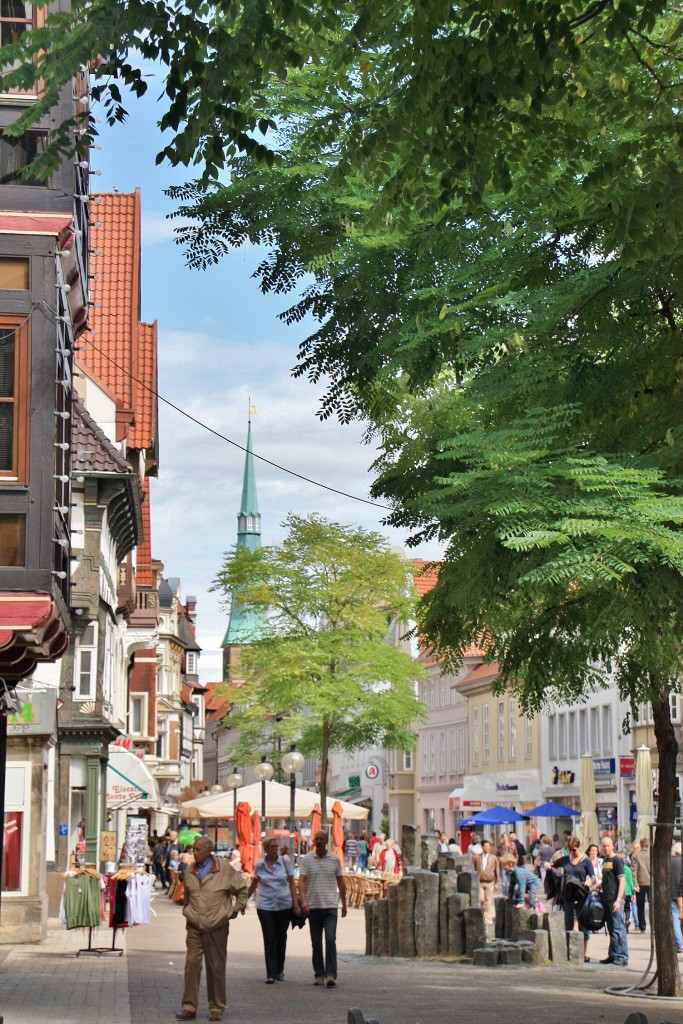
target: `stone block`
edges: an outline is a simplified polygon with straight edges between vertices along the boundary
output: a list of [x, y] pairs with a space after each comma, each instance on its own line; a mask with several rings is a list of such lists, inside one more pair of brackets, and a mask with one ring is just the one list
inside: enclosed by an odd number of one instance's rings
[[530, 940], [532, 929], [532, 918], [536, 924], [536, 912], [529, 909], [521, 907], [513, 907], [512, 911], [511, 928], [509, 937], [511, 941]]
[[465, 927], [463, 914], [465, 910], [469, 908], [469, 895], [458, 893], [447, 897], [447, 954], [451, 956], [463, 956], [465, 952]]
[[[648, 1020], [647, 1016], [643, 1012], [635, 1011], [630, 1013], [626, 1019], [625, 1024], [648, 1024]], [[663, 1021], [662, 1024], [666, 1024]]]
[[462, 870], [458, 875], [457, 887], [459, 892], [468, 894], [470, 899], [470, 906], [475, 907], [480, 906], [479, 889], [479, 879], [477, 874], [471, 870]]
[[583, 967], [584, 963], [584, 941], [583, 936], [579, 931], [573, 931], [566, 932], [567, 942], [567, 958], [573, 966]]
[[373, 917], [375, 902], [373, 899], [372, 901], [368, 901], [364, 904], [365, 924], [365, 955], [369, 956], [373, 955], [372, 921]]
[[481, 908], [474, 908], [470, 907], [463, 912], [465, 928], [465, 955], [471, 957], [475, 948], [479, 948], [486, 945], [486, 935], [483, 911]]
[[505, 905], [507, 901], [504, 899], [498, 899], [494, 901], [495, 913], [495, 937], [498, 939], [502, 939], [508, 937], [506, 933], [506, 910]]
[[475, 966], [490, 967], [496, 967], [499, 961], [499, 951], [494, 947], [484, 947], [473, 950], [473, 961]]
[[438, 872], [439, 882], [438, 946], [440, 954], [445, 955], [448, 951], [448, 898], [457, 893], [457, 876], [454, 870]]
[[502, 965], [519, 965], [522, 961], [522, 949], [515, 946], [506, 946], [501, 949], [499, 953], [499, 963]]
[[389, 944], [388, 955], [397, 956], [399, 952], [398, 904], [398, 885], [390, 885], [387, 891], [388, 913], [388, 930]]
[[548, 932], [549, 936], [549, 947], [550, 959], [555, 963], [567, 963], [567, 943], [566, 932], [563, 913], [554, 911], [544, 914], [544, 926]]
[[549, 959], [549, 932], [545, 929], [537, 929], [533, 931], [533, 939], [535, 949], [532, 962], [536, 966], [543, 966]]
[[420, 865], [422, 869], [432, 871], [436, 870], [438, 859], [438, 845], [436, 837], [431, 835], [421, 837], [421, 844], [420, 848], [421, 852], [420, 861]]
[[374, 905], [372, 917], [372, 941], [373, 955], [383, 957], [391, 955], [389, 944], [389, 905], [387, 899], [369, 901], [375, 904]]
[[401, 853], [404, 869], [409, 866], [420, 867], [421, 843], [421, 832], [420, 827], [416, 824], [402, 825], [401, 840]]
[[415, 936], [414, 932], [415, 922], [415, 873], [402, 878], [397, 887], [398, 893], [398, 909], [397, 916], [398, 920], [399, 952], [400, 957], [412, 958], [416, 957]]
[[415, 947], [417, 956], [436, 956], [439, 950], [438, 931], [439, 899], [439, 876], [432, 871], [421, 871], [412, 876], [415, 883]]
[[438, 852], [437, 861], [437, 869], [439, 872], [448, 870], [455, 871], [455, 860], [452, 854]]

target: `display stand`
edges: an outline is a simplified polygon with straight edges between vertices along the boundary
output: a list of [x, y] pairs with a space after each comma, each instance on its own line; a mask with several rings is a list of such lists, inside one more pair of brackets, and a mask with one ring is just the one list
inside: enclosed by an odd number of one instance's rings
[[107, 947], [92, 947], [92, 936], [93, 928], [89, 927], [88, 947], [77, 951], [76, 956], [86, 955], [103, 956], [111, 955], [118, 956], [123, 956], [124, 950], [115, 947], [116, 932], [117, 928], [113, 928], [113, 936], [111, 948]]

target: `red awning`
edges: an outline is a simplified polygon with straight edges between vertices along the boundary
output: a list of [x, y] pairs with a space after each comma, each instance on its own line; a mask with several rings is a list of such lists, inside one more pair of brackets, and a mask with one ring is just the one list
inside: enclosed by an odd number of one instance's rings
[[38, 661], [53, 661], [63, 653], [67, 646], [68, 638], [65, 626], [60, 617], [55, 603], [49, 595], [34, 593], [6, 593], [0, 593], [0, 676], [9, 679], [19, 679], [29, 675]]

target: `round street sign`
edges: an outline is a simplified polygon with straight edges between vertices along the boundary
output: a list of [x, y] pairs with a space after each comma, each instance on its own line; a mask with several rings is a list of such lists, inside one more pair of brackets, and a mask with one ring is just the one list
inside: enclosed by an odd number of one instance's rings
[[367, 778], [371, 780], [375, 780], [379, 775], [379, 769], [378, 765], [373, 762], [369, 762], [367, 766], [365, 772]]

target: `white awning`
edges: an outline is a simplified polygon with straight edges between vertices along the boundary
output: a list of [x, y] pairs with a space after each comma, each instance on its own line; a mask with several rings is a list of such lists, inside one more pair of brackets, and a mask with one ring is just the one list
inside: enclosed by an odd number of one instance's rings
[[110, 809], [133, 808], [147, 808], [158, 809], [161, 805], [158, 783], [143, 760], [121, 747], [110, 746], [106, 782], [106, 803]]
[[[235, 800], [231, 790], [218, 794], [198, 797], [180, 804], [180, 812], [188, 817], [197, 817], [203, 819], [224, 819], [232, 817]], [[291, 787], [269, 780], [265, 783], [266, 799], [266, 818], [288, 818], [290, 813]], [[296, 819], [308, 819], [312, 816], [313, 808], [321, 800], [318, 793], [296, 788], [294, 815]], [[259, 781], [250, 785], [241, 787], [236, 790], [236, 802], [246, 802], [256, 811], [261, 812], [262, 785]], [[368, 809], [359, 805], [338, 800], [341, 805], [343, 818], [347, 820], [366, 820], [369, 815]], [[332, 819], [331, 809], [335, 801], [335, 797], [327, 797], [328, 820]]]

